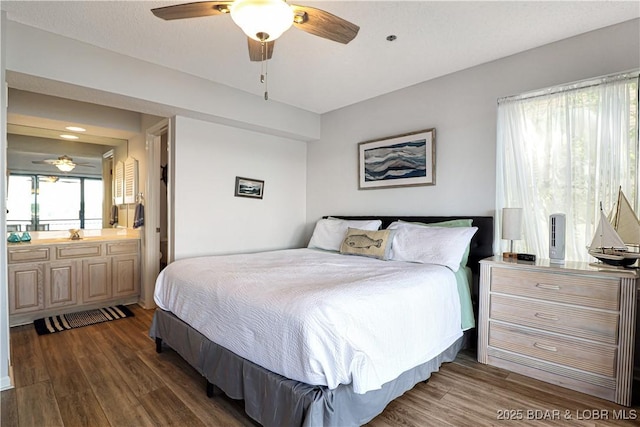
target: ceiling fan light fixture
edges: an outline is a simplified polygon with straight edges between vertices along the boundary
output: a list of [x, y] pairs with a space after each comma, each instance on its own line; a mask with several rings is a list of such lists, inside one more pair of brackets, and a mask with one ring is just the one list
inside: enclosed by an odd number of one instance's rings
[[76, 166], [76, 165], [72, 160], [71, 158], [65, 155], [63, 155], [54, 161], [53, 163], [60, 171], [65, 172], [69, 172], [73, 170]]
[[234, 21], [243, 31], [249, 37], [258, 41], [273, 41], [279, 37], [292, 26], [294, 18], [294, 13], [292, 8], [283, 0], [236, 0], [231, 7], [231, 16]]
[[60, 171], [64, 172], [68, 172], [72, 171], [75, 167], [76, 166], [73, 162], [66, 160], [62, 161], [61, 161], [55, 165]]

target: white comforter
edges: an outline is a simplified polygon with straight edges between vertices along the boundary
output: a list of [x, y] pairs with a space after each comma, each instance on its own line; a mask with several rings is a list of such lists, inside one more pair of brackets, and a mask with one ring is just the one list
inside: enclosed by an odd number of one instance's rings
[[308, 249], [295, 249], [263, 253], [206, 257], [180, 260], [169, 265], [158, 277], [155, 292], [155, 301], [160, 308], [172, 312], [211, 340], [269, 370], [302, 382], [334, 388], [341, 384], [352, 384], [354, 392], [359, 394], [377, 389], [403, 372], [435, 357], [462, 335], [460, 306], [454, 273], [442, 266], [378, 260]]

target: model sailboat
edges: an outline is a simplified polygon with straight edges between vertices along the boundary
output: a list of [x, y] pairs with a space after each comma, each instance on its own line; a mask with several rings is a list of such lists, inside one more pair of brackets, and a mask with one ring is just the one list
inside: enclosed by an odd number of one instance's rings
[[603, 262], [610, 265], [628, 267], [635, 263], [640, 257], [640, 253], [638, 249], [640, 246], [640, 223], [628, 200], [620, 188], [617, 203], [609, 221], [600, 207], [600, 220], [596, 232], [589, 248], [589, 254]]

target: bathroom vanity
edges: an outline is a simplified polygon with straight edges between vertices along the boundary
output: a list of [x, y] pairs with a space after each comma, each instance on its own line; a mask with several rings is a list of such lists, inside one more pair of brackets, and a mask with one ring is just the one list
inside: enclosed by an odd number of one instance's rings
[[28, 323], [38, 318], [112, 305], [134, 303], [138, 301], [140, 292], [140, 240], [137, 232], [125, 231], [101, 233], [99, 229], [94, 235], [85, 236], [79, 240], [72, 240], [67, 237], [57, 237], [41, 233], [29, 243], [8, 243], [8, 269], [9, 317], [10, 327]]

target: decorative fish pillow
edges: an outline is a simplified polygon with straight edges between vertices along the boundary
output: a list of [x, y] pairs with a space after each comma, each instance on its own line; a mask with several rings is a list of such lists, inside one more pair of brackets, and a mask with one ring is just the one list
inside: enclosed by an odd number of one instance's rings
[[353, 228], [348, 228], [347, 233], [341, 245], [340, 250], [340, 254], [358, 255], [376, 258], [388, 261], [395, 230], [365, 230]]

